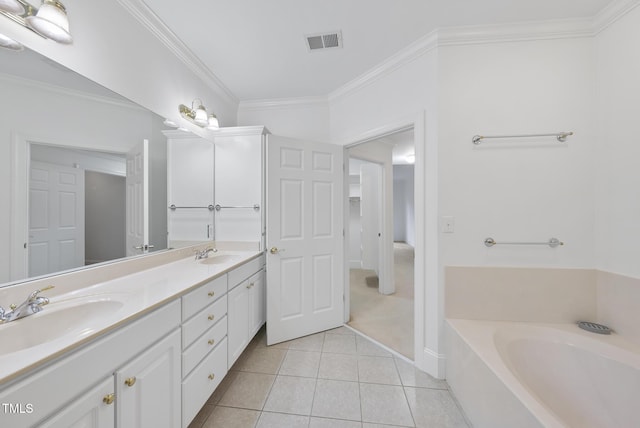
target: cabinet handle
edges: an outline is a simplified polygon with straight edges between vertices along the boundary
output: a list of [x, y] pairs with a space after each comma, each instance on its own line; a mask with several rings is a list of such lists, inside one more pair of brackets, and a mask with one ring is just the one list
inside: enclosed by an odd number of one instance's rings
[[215, 342], [215, 340], [211, 339], [207, 341], [209, 342], [208, 343], [209, 345], [213, 345]]
[[215, 375], [213, 374], [209, 374], [208, 377], [211, 381], [212, 380], [215, 378]]
[[112, 393], [105, 395], [103, 398], [103, 402], [108, 405], [112, 405], [115, 400], [115, 394], [113, 393]]
[[208, 292], [208, 296], [210, 297], [214, 297], [215, 293], [216, 292], [211, 291], [213, 292]]
[[214, 318], [214, 315], [209, 315], [208, 318], [209, 321], [214, 320], [215, 316]]
[[131, 378], [127, 378], [124, 382], [126, 386], [132, 387], [136, 382], [136, 377], [129, 377]]

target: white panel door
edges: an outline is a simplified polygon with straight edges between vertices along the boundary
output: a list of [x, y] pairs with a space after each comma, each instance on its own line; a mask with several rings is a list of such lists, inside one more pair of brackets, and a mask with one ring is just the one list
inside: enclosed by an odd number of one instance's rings
[[339, 326], [343, 318], [343, 262], [343, 150], [341, 146], [307, 142], [269, 135], [267, 145], [267, 324], [267, 340], [269, 344], [277, 343]]
[[29, 218], [28, 271], [30, 277], [68, 269], [84, 265], [85, 230], [84, 223], [84, 170], [47, 163], [31, 161], [29, 187]]
[[126, 167], [126, 255], [130, 256], [148, 252], [149, 236], [149, 226], [148, 221], [149, 217], [148, 194], [149, 179], [148, 156], [148, 140], [145, 139], [127, 154]]

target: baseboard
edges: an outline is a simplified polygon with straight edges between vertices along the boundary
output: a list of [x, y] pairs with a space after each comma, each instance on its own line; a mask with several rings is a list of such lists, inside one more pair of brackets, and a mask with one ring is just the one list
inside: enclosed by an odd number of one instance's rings
[[435, 378], [440, 379], [445, 379], [446, 358], [445, 354], [440, 354], [433, 351], [427, 348], [423, 348], [423, 354], [422, 363], [420, 368], [427, 373]]
[[349, 264], [350, 269], [362, 269], [362, 264], [361, 260], [351, 260], [350, 259]]

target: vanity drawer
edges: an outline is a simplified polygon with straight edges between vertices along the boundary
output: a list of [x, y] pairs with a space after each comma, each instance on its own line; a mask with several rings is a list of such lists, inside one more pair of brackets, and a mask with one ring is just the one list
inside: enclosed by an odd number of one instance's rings
[[260, 270], [264, 264], [264, 256], [262, 255], [229, 272], [228, 273], [228, 289], [230, 290], [249, 277]]
[[225, 316], [201, 336], [182, 353], [182, 377], [186, 377], [208, 353], [214, 349], [226, 336], [227, 332], [227, 317]]
[[184, 322], [203, 308], [223, 296], [227, 290], [227, 276], [226, 274], [209, 282], [182, 297], [182, 321]]
[[227, 299], [225, 295], [224, 297], [218, 300], [198, 313], [187, 322], [182, 324], [182, 349], [185, 350], [194, 340], [224, 317], [227, 312]]
[[225, 376], [227, 372], [227, 342], [226, 337], [194, 370], [182, 383], [182, 411], [183, 427], [186, 427], [193, 419]]

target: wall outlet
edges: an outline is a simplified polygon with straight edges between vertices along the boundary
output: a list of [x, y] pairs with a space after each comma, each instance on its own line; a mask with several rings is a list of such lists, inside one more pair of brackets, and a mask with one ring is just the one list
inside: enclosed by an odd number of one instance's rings
[[442, 216], [441, 227], [441, 231], [444, 233], [453, 233], [454, 231], [454, 217], [452, 216]]

